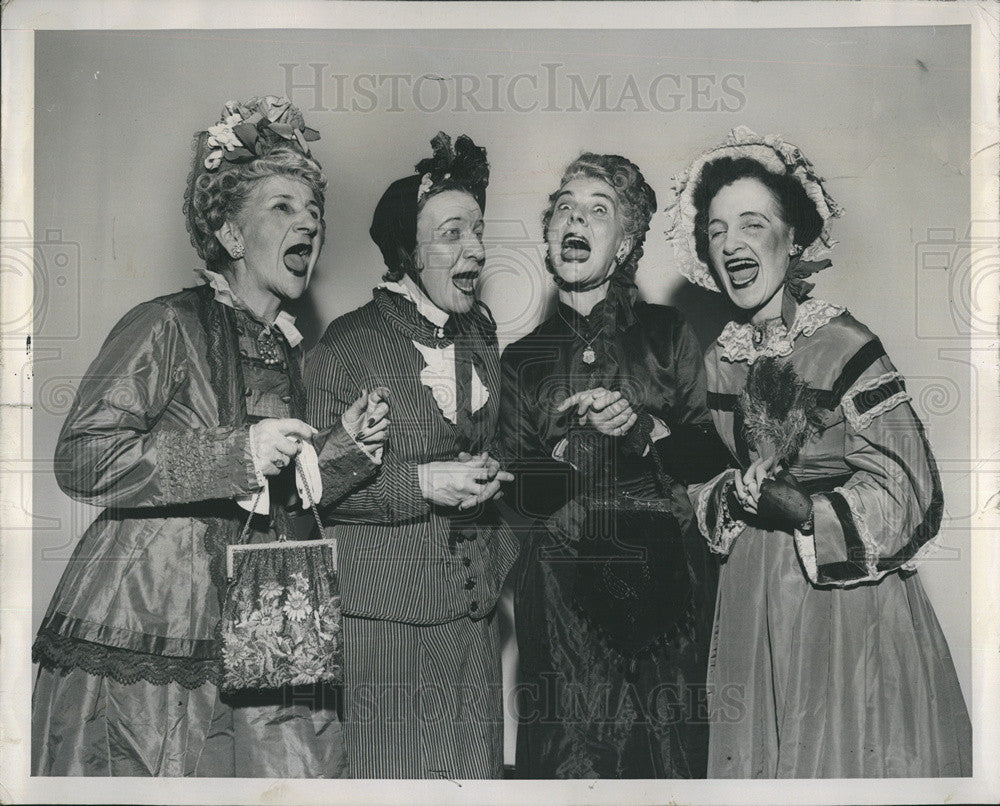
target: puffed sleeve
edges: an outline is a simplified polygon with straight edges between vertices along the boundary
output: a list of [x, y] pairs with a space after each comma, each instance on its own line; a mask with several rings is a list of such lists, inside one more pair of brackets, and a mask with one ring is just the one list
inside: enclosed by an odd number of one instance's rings
[[73, 498], [92, 505], [126, 507], [157, 506], [245, 496], [259, 488], [247, 444], [247, 427], [183, 427], [179, 417], [167, 416], [172, 399], [188, 380], [188, 345], [172, 309], [160, 302], [149, 302], [132, 310], [114, 327], [80, 385], [73, 406], [59, 436], [55, 456], [55, 472], [60, 487]]
[[[418, 478], [418, 462], [401, 460], [395, 452], [390, 438], [383, 452], [381, 465], [370, 469], [371, 479], [338, 501], [324, 495], [325, 514], [338, 521], [354, 521], [393, 524], [421, 518], [429, 515], [430, 505], [423, 497]], [[347, 361], [337, 355], [325, 338], [308, 354], [304, 379], [308, 403], [309, 423], [321, 430], [335, 426], [361, 390], [361, 385], [351, 380]], [[324, 489], [328, 481], [324, 477]]]
[[796, 544], [809, 578], [815, 583], [841, 586], [877, 579], [901, 567], [911, 567], [919, 552], [938, 533], [943, 511], [943, 497], [938, 471], [922, 426], [910, 404], [903, 378], [884, 354], [869, 365], [840, 398], [845, 420], [844, 457], [852, 472], [850, 479], [832, 492], [813, 494], [813, 534], [795, 533]]
[[732, 464], [732, 457], [716, 431], [707, 403], [706, 378], [702, 348], [691, 328], [678, 313], [674, 319], [668, 351], [672, 358], [675, 391], [672, 404], [665, 414], [670, 435], [653, 443], [664, 469], [672, 477], [684, 483], [690, 484], [707, 481]]

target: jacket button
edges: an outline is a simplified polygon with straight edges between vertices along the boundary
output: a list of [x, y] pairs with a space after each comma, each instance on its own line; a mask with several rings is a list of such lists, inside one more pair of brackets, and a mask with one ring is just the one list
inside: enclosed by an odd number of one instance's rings
[[249, 387], [247, 387], [244, 391], [245, 396], [248, 397], [252, 397], [253, 393], [253, 390]]
[[466, 556], [462, 558], [463, 565], [467, 567], [471, 565], [471, 558], [467, 556]]
[[464, 586], [466, 590], [470, 590], [474, 588], [476, 583], [475, 579], [471, 578], [467, 579]]
[[474, 601], [470, 602], [469, 607], [470, 612], [476, 612], [478, 609], [478, 603], [477, 601]]

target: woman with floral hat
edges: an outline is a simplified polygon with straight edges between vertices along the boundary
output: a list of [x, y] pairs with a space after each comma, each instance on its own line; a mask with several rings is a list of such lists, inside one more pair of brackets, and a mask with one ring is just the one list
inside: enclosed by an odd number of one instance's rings
[[376, 205], [370, 232], [388, 268], [371, 302], [333, 321], [308, 357], [306, 377], [311, 421], [321, 427], [334, 421], [363, 388], [387, 387], [393, 410], [393, 433], [376, 476], [334, 508], [345, 634], [344, 724], [350, 776], [362, 778], [499, 778], [503, 770], [503, 731], [499, 625], [495, 614], [499, 591], [518, 550], [510, 531], [499, 518], [492, 500], [509, 474], [500, 471], [493, 442], [499, 407], [499, 352], [492, 315], [476, 295], [484, 263], [483, 216], [489, 172], [485, 151], [464, 134], [454, 142], [441, 132], [432, 141], [434, 154], [418, 163], [415, 173], [391, 183]]
[[[325, 179], [307, 144], [318, 137], [288, 100], [269, 96], [225, 105], [220, 123], [198, 134], [184, 205], [191, 241], [205, 265], [202, 285], [138, 305], [115, 326], [84, 378], [59, 438], [54, 465], [61, 488], [78, 501], [106, 508], [78, 542], [41, 625], [32, 653], [40, 668], [33, 696], [32, 769], [34, 775], [110, 776], [325, 777], [343, 774], [344, 750], [334, 698], [325, 685], [222, 691], [224, 646], [228, 665], [250, 660], [221, 630], [227, 546], [238, 541], [245, 523], [252, 541], [270, 541], [290, 534], [300, 501], [292, 465], [312, 457], [312, 485], [301, 494], [330, 505], [373, 474], [387, 430], [386, 404], [364, 394], [322, 433], [307, 425], [299, 333], [282, 305], [304, 293], [322, 248]], [[313, 616], [298, 590], [276, 591], [274, 600], [293, 621]], [[287, 678], [313, 677], [312, 659], [304, 656]], [[334, 619], [322, 626], [333, 641], [340, 627]]]
[[711, 727], [709, 777], [938, 777], [971, 775], [971, 726], [948, 647], [915, 568], [930, 550], [943, 514], [942, 490], [936, 464], [900, 374], [875, 335], [840, 306], [811, 297], [806, 277], [831, 263], [812, 260], [830, 245], [830, 220], [842, 213], [811, 164], [794, 145], [739, 128], [720, 146], [703, 154], [676, 183], [670, 235], [677, 245], [682, 271], [689, 280], [728, 296], [737, 314], [707, 352], [708, 396], [716, 427], [740, 465], [694, 491], [698, 520], [711, 548], [724, 557], [709, 672]]

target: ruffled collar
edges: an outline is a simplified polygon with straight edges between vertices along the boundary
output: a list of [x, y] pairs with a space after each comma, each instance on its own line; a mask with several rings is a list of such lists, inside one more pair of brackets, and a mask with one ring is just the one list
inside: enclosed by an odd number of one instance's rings
[[733, 363], [742, 361], [753, 364], [757, 358], [764, 356], [784, 357], [792, 353], [795, 340], [800, 336], [810, 337], [821, 327], [846, 311], [845, 307], [833, 304], [817, 299], [808, 299], [797, 305], [791, 326], [787, 326], [783, 319], [770, 320], [762, 330], [750, 323], [728, 322], [717, 340], [721, 359]]
[[265, 322], [245, 303], [234, 292], [225, 275], [207, 269], [200, 269], [198, 273], [214, 291], [214, 300], [230, 308], [244, 312], [261, 324], [273, 326], [279, 330], [285, 338], [290, 346], [294, 348], [302, 342], [303, 336], [295, 326], [295, 318], [285, 311], [279, 311], [274, 321], [270, 323]]
[[437, 328], [443, 330], [449, 319], [450, 315], [436, 306], [419, 286], [409, 276], [405, 275], [399, 282], [386, 281], [377, 286], [399, 295], [412, 302], [420, 315]]
[[[416, 332], [408, 333], [414, 346], [423, 357], [426, 366], [420, 372], [419, 381], [429, 389], [444, 417], [453, 424], [458, 424], [457, 403], [458, 399], [455, 357], [456, 346], [453, 340], [446, 331], [451, 316], [436, 306], [419, 286], [407, 275], [397, 282], [386, 281], [376, 287], [376, 292], [380, 290], [396, 295], [411, 302], [425, 327], [417, 328]], [[489, 392], [473, 364], [471, 371], [471, 412], [476, 412], [484, 406], [489, 398]], [[421, 331], [428, 327], [434, 330], [434, 337], [428, 344]]]

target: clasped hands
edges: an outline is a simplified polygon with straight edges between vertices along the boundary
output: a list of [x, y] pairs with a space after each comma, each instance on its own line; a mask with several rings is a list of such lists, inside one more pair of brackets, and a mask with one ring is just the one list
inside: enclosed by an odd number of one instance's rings
[[[297, 418], [267, 418], [251, 425], [249, 431], [251, 450], [261, 472], [266, 476], [278, 475], [302, 450], [302, 442], [316, 436], [319, 432], [309, 424]], [[348, 433], [376, 462], [380, 460], [390, 423], [388, 415], [387, 389], [377, 388], [370, 392], [365, 388], [342, 416], [341, 422]]]
[[636, 423], [638, 416], [631, 404], [619, 391], [611, 391], [599, 386], [578, 392], [566, 398], [557, 408], [557, 412], [564, 412], [576, 406], [576, 415], [579, 425], [589, 425], [600, 433], [608, 436], [617, 437], [624, 436]]
[[474, 456], [462, 451], [455, 460], [431, 462], [418, 466], [418, 476], [423, 498], [438, 505], [466, 510], [471, 509], [488, 500], [501, 497], [500, 486], [502, 482], [512, 481], [514, 477], [511, 473], [501, 470], [499, 462], [486, 452]]

